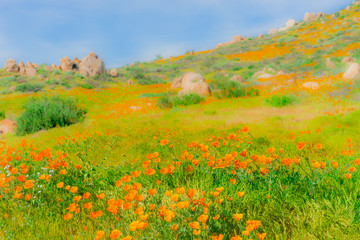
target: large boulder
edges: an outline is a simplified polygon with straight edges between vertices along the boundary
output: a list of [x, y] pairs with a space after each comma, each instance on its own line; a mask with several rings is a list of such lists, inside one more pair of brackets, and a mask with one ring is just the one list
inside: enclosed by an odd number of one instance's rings
[[37, 73], [37, 70], [31, 62], [27, 62], [27, 63], [25, 67], [25, 71], [27, 76], [30, 77], [35, 77]]
[[102, 74], [106, 72], [105, 66], [103, 62], [95, 53], [92, 52], [82, 60], [79, 66], [79, 72], [86, 77], [89, 77], [98, 75]]
[[354, 61], [354, 59], [348, 56], [345, 56], [342, 60], [341, 62], [344, 63], [348, 63]]
[[206, 82], [204, 77], [198, 73], [190, 72], [191, 73], [186, 73], [182, 78], [182, 89], [179, 93], [179, 95], [185, 94], [194, 93], [205, 96], [211, 94], [211, 92], [209, 87]]
[[352, 80], [359, 76], [360, 72], [360, 65], [357, 63], [352, 63], [344, 74], [343, 77], [343, 78], [348, 80]]
[[53, 63], [50, 67], [50, 71], [55, 71], [53, 70], [57, 69], [57, 66], [54, 64]]
[[273, 35], [279, 32], [279, 30], [277, 29], [270, 29], [269, 31], [269, 35]]
[[19, 66], [17, 65], [15, 60], [13, 59], [8, 59], [6, 62], [5, 67], [6, 71], [11, 72], [19, 72]]
[[295, 26], [296, 25], [296, 21], [293, 19], [289, 19], [286, 24], [286, 28], [290, 28]]
[[245, 38], [240, 35], [236, 35], [238, 36], [234, 36], [232, 40], [231, 39], [230, 43], [235, 43], [245, 40]]
[[113, 69], [110, 71], [110, 75], [113, 77], [118, 77], [119, 75], [118, 71], [116, 70], [118, 69]]
[[174, 78], [171, 85], [171, 89], [177, 88], [181, 88], [182, 86], [182, 76], [180, 77]]
[[63, 57], [60, 61], [61, 64], [60, 65], [61, 70], [65, 72], [70, 71], [74, 70], [73, 69], [73, 64], [70, 58], [66, 57]]
[[314, 20], [317, 18], [317, 14], [316, 13], [312, 13], [306, 12], [308, 13], [305, 13], [304, 17], [304, 21], [306, 22]]
[[23, 75], [27, 74], [26, 73], [26, 71], [25, 64], [21, 61], [19, 61], [19, 73]]
[[256, 78], [259, 79], [266, 79], [274, 77], [274, 75], [269, 73], [264, 73], [260, 75]]

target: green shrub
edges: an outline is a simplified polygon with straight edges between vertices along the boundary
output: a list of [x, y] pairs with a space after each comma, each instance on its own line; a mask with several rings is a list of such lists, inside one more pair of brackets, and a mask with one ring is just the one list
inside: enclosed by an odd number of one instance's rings
[[167, 108], [172, 108], [173, 106], [172, 99], [170, 95], [171, 94], [167, 94], [163, 96], [159, 98], [158, 98], [157, 102], [157, 106], [159, 106], [159, 107], [164, 109]]
[[197, 104], [205, 101], [204, 97], [201, 96], [201, 95], [194, 93], [188, 93], [190, 94], [185, 94], [178, 96], [172, 96], [169, 94], [167, 94], [162, 97], [158, 99], [157, 104], [160, 108], [170, 108], [180, 106], [187, 106]]
[[25, 106], [25, 110], [22, 114], [17, 120], [17, 127], [16, 134], [21, 136], [22, 135], [33, 133], [44, 129], [46, 130], [58, 126], [62, 127], [74, 124], [84, 119], [84, 115], [86, 114], [86, 110], [82, 109], [77, 106], [77, 99], [69, 97], [65, 98], [57, 96], [42, 96], [42, 97], [30, 99], [28, 103]]
[[205, 101], [204, 97], [198, 94], [194, 93], [190, 93], [188, 94], [184, 94], [179, 96], [175, 96], [173, 99], [173, 105], [174, 107], [181, 106], [187, 106], [197, 104]]
[[0, 110], [0, 120], [2, 120], [6, 118], [5, 111], [4, 110]]
[[297, 101], [296, 97], [294, 96], [282, 95], [284, 96], [281, 96], [275, 95], [265, 100], [266, 103], [274, 107], [282, 107], [293, 104]]
[[37, 92], [41, 90], [45, 86], [41, 83], [26, 83], [18, 85], [17, 84], [15, 91], [24, 92]]
[[257, 96], [259, 95], [259, 91], [255, 89], [251, 88], [247, 88], [240, 83], [235, 81], [227, 80], [229, 81], [217, 81], [211, 84], [211, 87], [213, 91], [215, 96], [218, 98], [236, 98], [248, 96]]

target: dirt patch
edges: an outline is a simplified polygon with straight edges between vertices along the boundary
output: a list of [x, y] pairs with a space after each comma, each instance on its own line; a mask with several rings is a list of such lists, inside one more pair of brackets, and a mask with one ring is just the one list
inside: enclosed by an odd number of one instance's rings
[[13, 133], [14, 131], [16, 126], [16, 122], [8, 119], [3, 119], [5, 120], [0, 121], [0, 136], [8, 133]]

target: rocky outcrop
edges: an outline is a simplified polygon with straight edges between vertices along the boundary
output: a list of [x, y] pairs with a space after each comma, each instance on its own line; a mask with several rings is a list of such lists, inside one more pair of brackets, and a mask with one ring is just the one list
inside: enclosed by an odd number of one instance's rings
[[210, 89], [206, 82], [204, 77], [198, 73], [190, 72], [181, 77], [181, 85], [182, 89], [179, 93], [179, 95], [194, 93], [204, 96], [210, 95], [211, 93]]
[[296, 21], [293, 19], [289, 19], [286, 24], [286, 28], [288, 29], [294, 27], [296, 25]]
[[26, 75], [29, 77], [35, 77], [37, 73], [37, 70], [31, 62], [27, 62], [26, 66], [25, 67]]
[[269, 35], [273, 35], [279, 32], [279, 30], [277, 29], [270, 29], [269, 31]]
[[177, 88], [181, 88], [182, 86], [182, 76], [180, 77], [174, 78], [172, 82], [171, 87], [172, 89]]
[[15, 72], [13, 73], [19, 72], [20, 69], [18, 65], [17, 65], [15, 60], [13, 59], [9, 59], [6, 61], [5, 68], [7, 72], [13, 72]]
[[315, 20], [317, 18], [317, 14], [316, 13], [312, 13], [306, 12], [308, 13], [305, 13], [304, 17], [304, 21], [306, 22]]
[[360, 72], [360, 65], [357, 63], [352, 63], [344, 74], [343, 77], [345, 79], [349, 80], [353, 80], [359, 76]]
[[105, 66], [103, 62], [95, 53], [92, 52], [82, 60], [79, 66], [79, 72], [86, 77], [90, 77], [102, 74], [106, 72]]
[[70, 71], [74, 70], [73, 69], [73, 64], [70, 58], [66, 57], [63, 57], [60, 61], [61, 64], [60, 65], [61, 70], [65, 72]]
[[118, 69], [112, 69], [110, 72], [110, 76], [114, 77], [118, 77], [119, 75], [118, 71], [116, 70]]

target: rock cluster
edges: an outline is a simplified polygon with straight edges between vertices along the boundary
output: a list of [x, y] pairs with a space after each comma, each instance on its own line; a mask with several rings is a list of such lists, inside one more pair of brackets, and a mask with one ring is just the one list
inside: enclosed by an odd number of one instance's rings
[[[106, 73], [106, 69], [103, 62], [95, 53], [91, 52], [90, 54], [83, 59], [79, 60], [78, 58], [71, 59], [67, 57], [63, 57], [60, 61], [60, 65], [56, 66], [55, 63], [48, 67], [47, 65], [43, 66], [44, 70], [51, 72], [58, 69], [64, 72], [73, 71], [77, 71], [86, 77], [91, 77], [105, 73]], [[40, 67], [39, 65], [35, 63], [27, 62], [26, 65], [20, 60], [18, 65], [14, 59], [8, 59], [5, 64], [5, 68], [7, 72], [19, 73], [21, 75], [25, 75], [29, 77], [35, 77]], [[118, 76], [117, 70], [113, 69], [111, 72], [111, 76]]]
[[178, 95], [180, 95], [192, 93], [196, 93], [203, 96], [211, 95], [211, 91], [205, 80], [205, 78], [201, 75], [197, 73], [191, 72], [189, 72], [182, 76], [174, 79], [172, 83], [171, 88], [182, 88]]

